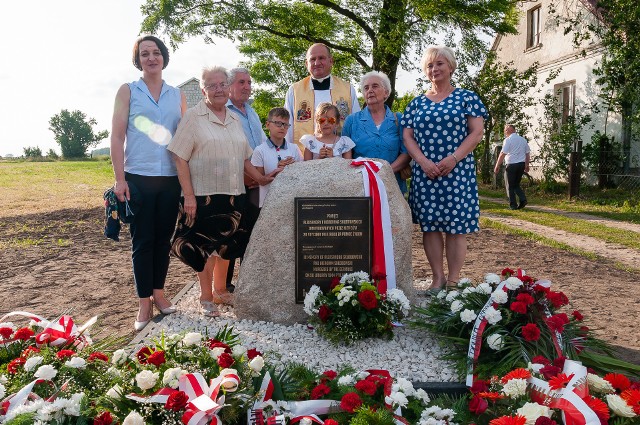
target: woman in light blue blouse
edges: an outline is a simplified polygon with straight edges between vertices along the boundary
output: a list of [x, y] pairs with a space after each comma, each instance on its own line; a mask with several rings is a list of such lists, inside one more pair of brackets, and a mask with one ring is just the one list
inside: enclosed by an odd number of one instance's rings
[[141, 205], [130, 225], [134, 279], [139, 302], [139, 310], [133, 327], [139, 331], [149, 322], [153, 314], [153, 303], [164, 314], [174, 313], [176, 309], [165, 297], [163, 290], [169, 264], [170, 239], [175, 227], [180, 195], [180, 187], [174, 162], [167, 147], [186, 108], [186, 99], [179, 89], [167, 85], [162, 78], [162, 71], [169, 63], [169, 52], [163, 42], [154, 36], [144, 36], [135, 41], [133, 52], [133, 65], [143, 72], [139, 81], [121, 85], [116, 96], [112, 125], [111, 144], [111, 155], [115, 179], [114, 192], [121, 202], [130, 198], [129, 184], [135, 185], [141, 197], [135, 201]]
[[390, 163], [402, 192], [406, 192], [406, 182], [400, 178], [399, 173], [410, 161], [410, 157], [407, 152], [402, 140], [402, 129], [399, 122], [400, 114], [394, 113], [384, 104], [391, 92], [391, 86], [390, 81], [386, 74], [376, 71], [371, 71], [363, 76], [361, 80], [361, 91], [365, 99], [366, 104], [365, 108], [348, 116], [344, 124], [342, 135], [347, 136], [355, 142], [353, 157], [381, 158]]

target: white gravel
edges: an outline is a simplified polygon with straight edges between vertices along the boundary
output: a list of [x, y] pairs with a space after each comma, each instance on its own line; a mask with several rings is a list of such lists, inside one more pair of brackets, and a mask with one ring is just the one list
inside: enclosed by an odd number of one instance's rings
[[[391, 341], [372, 339], [366, 340], [347, 346], [335, 346], [317, 335], [314, 330], [302, 323], [291, 326], [259, 321], [237, 320], [231, 306], [220, 306], [221, 316], [216, 318], [209, 318], [201, 315], [199, 303], [199, 288], [196, 283], [178, 301], [178, 312], [164, 317], [150, 329], [146, 339], [163, 331], [170, 334], [186, 330], [204, 332], [206, 328], [211, 336], [226, 325], [233, 328], [234, 333], [238, 333], [241, 343], [248, 348], [255, 348], [264, 353], [267, 361], [271, 364], [294, 361], [305, 365], [319, 372], [329, 369], [335, 369], [340, 365], [349, 364], [357, 370], [376, 369], [386, 369], [395, 376], [402, 377], [413, 382], [447, 382], [458, 381], [450, 363], [440, 359], [443, 353], [434, 336], [429, 332], [403, 327], [397, 328]], [[414, 285], [420, 290], [426, 288], [430, 282], [417, 280]], [[420, 301], [426, 302], [427, 298], [420, 295]]]

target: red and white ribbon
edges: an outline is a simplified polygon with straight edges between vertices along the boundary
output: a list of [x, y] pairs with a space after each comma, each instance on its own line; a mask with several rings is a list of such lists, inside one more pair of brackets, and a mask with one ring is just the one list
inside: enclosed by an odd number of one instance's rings
[[40, 397], [34, 394], [32, 394], [32, 390], [35, 385], [47, 381], [43, 379], [36, 379], [25, 386], [20, 390], [16, 393], [6, 398], [2, 403], [2, 407], [5, 412], [5, 415], [9, 413], [16, 408], [23, 405], [30, 397], [36, 399], [40, 399]]
[[580, 362], [569, 360], [565, 360], [563, 369], [563, 373], [568, 376], [573, 375], [565, 388], [554, 390], [550, 389], [548, 382], [538, 378], [532, 377], [527, 380], [530, 388], [530, 395], [532, 400], [542, 405], [546, 405], [550, 408], [556, 408], [562, 410], [562, 417], [564, 425], [600, 425], [601, 421], [593, 410], [582, 400], [588, 396], [587, 369]]
[[167, 401], [170, 395], [177, 391], [177, 390], [168, 387], [164, 387], [149, 396], [145, 396], [133, 393], [126, 395], [126, 398], [132, 400], [142, 403], [159, 403], [166, 404]]
[[188, 400], [186, 411], [181, 419], [185, 425], [204, 425], [209, 422], [212, 425], [223, 424], [216, 413], [224, 406], [224, 395], [217, 397], [223, 384], [227, 390], [231, 392], [237, 389], [239, 382], [238, 376], [234, 374], [224, 375], [211, 380], [209, 386], [206, 382], [205, 378], [199, 373], [182, 375], [179, 379], [179, 389], [187, 394]]
[[382, 180], [377, 174], [381, 167], [381, 163], [363, 158], [357, 158], [351, 162], [352, 166], [361, 168], [363, 180], [364, 195], [371, 198], [372, 202], [373, 222], [373, 237], [372, 274], [378, 274], [387, 277], [380, 280], [378, 284], [378, 292], [384, 295], [388, 289], [394, 289], [396, 286], [396, 278], [390, 212], [386, 189]]
[[[82, 333], [91, 326], [96, 323], [98, 316], [94, 316], [81, 327], [79, 328], [76, 326], [71, 316], [64, 315], [54, 321], [49, 323], [43, 330], [35, 336], [36, 345], [39, 347], [46, 344], [53, 346], [67, 345], [73, 343], [82, 347], [87, 344], [88, 340], [82, 337]], [[0, 318], [0, 322], [4, 321], [7, 317], [14, 316], [20, 316], [25, 317], [38, 323], [47, 319], [29, 312], [19, 311], [15, 311], [7, 314]]]
[[317, 415], [306, 415], [302, 416], [296, 416], [292, 418], [289, 422], [289, 424], [293, 424], [301, 422], [304, 419], [309, 419], [312, 423], [316, 423], [322, 425], [324, 424], [324, 421], [320, 419]]

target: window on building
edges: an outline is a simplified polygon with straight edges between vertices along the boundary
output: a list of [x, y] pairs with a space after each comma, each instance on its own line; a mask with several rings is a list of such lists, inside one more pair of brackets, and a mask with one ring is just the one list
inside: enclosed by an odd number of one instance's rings
[[575, 81], [576, 80], [564, 83], [555, 86], [554, 88], [557, 96], [560, 115], [560, 125], [566, 124], [568, 121], [568, 117], [573, 117], [575, 112]]
[[541, 5], [531, 9], [527, 13], [527, 48], [537, 47], [540, 43], [541, 22], [540, 19], [541, 9]]

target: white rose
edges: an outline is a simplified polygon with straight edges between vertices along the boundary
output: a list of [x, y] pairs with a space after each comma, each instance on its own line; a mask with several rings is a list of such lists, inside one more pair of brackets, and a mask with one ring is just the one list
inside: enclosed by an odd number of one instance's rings
[[145, 391], [154, 387], [159, 377], [159, 372], [152, 372], [148, 370], [143, 370], [136, 375], [135, 379], [138, 387]]
[[487, 342], [490, 348], [497, 351], [501, 349], [504, 345], [504, 341], [502, 336], [498, 334], [492, 334], [487, 337]]
[[599, 376], [594, 374], [588, 373], [587, 378], [588, 386], [590, 391], [600, 393], [611, 393], [616, 392], [610, 382], [604, 379]]
[[117, 384], [116, 384], [107, 391], [106, 395], [111, 398], [117, 399], [121, 397], [122, 395], [123, 389]]
[[203, 338], [201, 334], [196, 332], [188, 332], [184, 337], [182, 341], [184, 346], [191, 346], [199, 344], [202, 340]]
[[551, 413], [550, 409], [546, 406], [534, 403], [527, 402], [515, 412], [526, 418], [526, 425], [535, 425], [536, 420], [540, 417], [550, 417]]
[[486, 310], [485, 314], [485, 318], [489, 324], [493, 325], [494, 324], [498, 323], [502, 318], [501, 312], [498, 310], [491, 306]]
[[503, 387], [502, 392], [506, 395], [511, 398], [516, 398], [522, 396], [526, 394], [527, 383], [526, 379], [515, 378], [508, 381]]
[[627, 404], [626, 401], [616, 394], [607, 394], [606, 397], [607, 403], [613, 413], [617, 415], [617, 416], [630, 418], [636, 416], [636, 415], [632, 407]]
[[65, 366], [72, 368], [83, 368], [85, 367], [87, 362], [82, 358], [80, 357], [72, 357], [71, 359], [65, 362]]
[[469, 323], [473, 321], [477, 318], [477, 314], [472, 310], [468, 309], [464, 309], [460, 314], [461, 321], [465, 323]]
[[116, 365], [119, 365], [125, 362], [127, 358], [127, 354], [125, 350], [123, 349], [118, 349], [113, 353], [111, 362]]
[[263, 357], [258, 355], [251, 360], [250, 360], [248, 364], [249, 368], [256, 372], [260, 372], [264, 366], [265, 363]]
[[499, 304], [503, 304], [507, 302], [508, 300], [508, 296], [506, 292], [502, 289], [498, 289], [492, 293], [490, 299], [494, 302]]
[[483, 294], [491, 294], [493, 290], [490, 284], [483, 282], [476, 287], [476, 292]]
[[37, 366], [42, 363], [43, 359], [43, 357], [39, 356], [35, 356], [27, 359], [24, 365], [24, 369], [27, 371], [31, 371], [32, 370]]
[[464, 306], [464, 304], [459, 300], [454, 300], [451, 304], [450, 309], [452, 313], [456, 313], [461, 310]]
[[209, 351], [210, 354], [212, 358], [216, 359], [225, 352], [225, 347], [215, 347]]
[[132, 410], [124, 420], [122, 425], [144, 425], [145, 423], [144, 419], [138, 412], [134, 410], [133, 412]]
[[53, 366], [49, 365], [43, 365], [38, 368], [34, 375], [36, 378], [40, 378], [46, 380], [51, 380], [57, 375], [57, 371]]
[[188, 372], [178, 367], [174, 368], [170, 368], [165, 371], [162, 379], [163, 385], [176, 389], [178, 388], [179, 384], [179, 378]]
[[447, 302], [451, 302], [459, 296], [459, 292], [456, 290], [454, 290], [447, 293], [445, 298]]
[[514, 276], [510, 276], [506, 281], [506, 287], [511, 290], [513, 290], [517, 289], [523, 285], [523, 282], [518, 278]]

